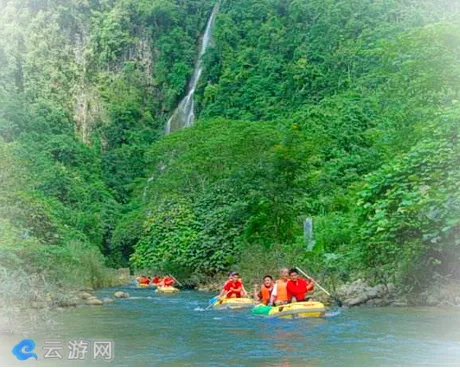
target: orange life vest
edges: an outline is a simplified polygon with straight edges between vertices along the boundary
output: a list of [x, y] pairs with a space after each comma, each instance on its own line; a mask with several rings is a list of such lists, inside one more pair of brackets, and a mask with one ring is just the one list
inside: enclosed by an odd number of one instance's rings
[[172, 278], [168, 277], [165, 277], [162, 282], [163, 285], [169, 287], [167, 286], [172, 286], [176, 283], [175, 282]]
[[261, 295], [261, 302], [264, 304], [268, 304], [269, 301], [271, 296], [271, 293], [273, 289], [272, 287], [271, 289], [267, 288], [264, 284], [263, 286], [262, 284], [260, 293]]
[[277, 292], [276, 301], [281, 301], [285, 302], [289, 300], [287, 290], [287, 281], [281, 280], [277, 280], [276, 282], [277, 288]]
[[140, 277], [139, 282], [141, 284], [149, 284], [149, 280], [150, 281], [148, 277]]

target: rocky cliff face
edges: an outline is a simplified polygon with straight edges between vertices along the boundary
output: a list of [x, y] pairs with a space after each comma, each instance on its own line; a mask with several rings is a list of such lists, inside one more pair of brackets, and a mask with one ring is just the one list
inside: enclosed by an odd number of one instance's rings
[[387, 284], [389, 285], [379, 284], [375, 286], [370, 286], [364, 281], [360, 279], [346, 285], [341, 286], [337, 291], [337, 295], [342, 298], [345, 305], [350, 307], [359, 305], [376, 306], [386, 306], [391, 305], [395, 306], [406, 305], [403, 301], [397, 299], [398, 294], [394, 284]]

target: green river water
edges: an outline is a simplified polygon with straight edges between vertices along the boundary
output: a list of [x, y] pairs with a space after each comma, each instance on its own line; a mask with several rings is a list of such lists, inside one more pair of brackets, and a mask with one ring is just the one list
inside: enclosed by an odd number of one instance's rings
[[[2, 340], [2, 364], [32, 366], [100, 365], [133, 366], [347, 366], [454, 366], [460, 364], [460, 308], [359, 308], [330, 311], [325, 319], [281, 320], [252, 316], [249, 310], [204, 311], [209, 299], [213, 294], [190, 291], [183, 291], [174, 295], [158, 295], [151, 289], [137, 289], [133, 287], [113, 289], [106, 289], [95, 292], [98, 297], [111, 296], [115, 290], [124, 290], [131, 294], [130, 298], [116, 300], [112, 303], [101, 306], [81, 307], [60, 313], [57, 317], [58, 325], [53, 329], [49, 328], [40, 330], [32, 336], [23, 336], [35, 340], [38, 360], [30, 359], [20, 362], [9, 352], [16, 341], [11, 338]], [[114, 340], [114, 359], [109, 363], [88, 359], [81, 361], [69, 361], [66, 356], [61, 360], [43, 359], [42, 344], [46, 340], [105, 339]]]

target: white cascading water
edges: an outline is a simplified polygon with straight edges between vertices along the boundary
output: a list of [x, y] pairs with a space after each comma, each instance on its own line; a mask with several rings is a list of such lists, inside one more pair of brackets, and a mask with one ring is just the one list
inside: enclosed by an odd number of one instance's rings
[[218, 2], [214, 7], [208, 21], [201, 43], [200, 51], [195, 65], [191, 80], [189, 82], [187, 93], [185, 97], [181, 101], [176, 109], [168, 121], [166, 127], [166, 134], [168, 134], [175, 130], [178, 130], [193, 125], [195, 116], [194, 113], [194, 102], [193, 98], [195, 90], [203, 70], [202, 62], [202, 58], [211, 40], [211, 34], [218, 8]]

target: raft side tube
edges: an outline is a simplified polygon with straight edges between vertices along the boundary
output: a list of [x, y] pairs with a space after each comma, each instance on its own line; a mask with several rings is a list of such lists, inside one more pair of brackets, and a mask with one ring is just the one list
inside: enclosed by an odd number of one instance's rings
[[170, 286], [164, 287], [159, 286], [156, 290], [157, 293], [170, 294], [179, 292], [179, 289]]
[[249, 298], [226, 298], [224, 299], [218, 300], [213, 304], [213, 308], [216, 309], [235, 309], [248, 308], [253, 307], [255, 303], [253, 299]]

